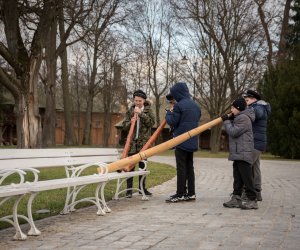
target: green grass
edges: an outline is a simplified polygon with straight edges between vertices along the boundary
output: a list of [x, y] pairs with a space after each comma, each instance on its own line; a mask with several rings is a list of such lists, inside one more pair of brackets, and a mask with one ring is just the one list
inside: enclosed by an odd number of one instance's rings
[[[208, 150], [201, 150], [194, 153], [194, 157], [205, 158], [228, 158], [229, 152], [227, 152], [221, 151], [217, 153], [212, 153]], [[269, 153], [264, 153], [261, 155], [261, 159], [266, 160], [287, 160], [280, 157], [276, 156], [275, 156]], [[174, 151], [172, 150], [168, 150], [158, 155], [163, 156], [174, 156]]]
[[[67, 189], [57, 189], [55, 190], [47, 191], [39, 193], [34, 200], [32, 207], [34, 220], [36, 220], [59, 214], [63, 210]], [[149, 162], [148, 167], [150, 171], [150, 175], [147, 176], [146, 184], [147, 188], [158, 185], [172, 178], [176, 175], [176, 171], [174, 167], [164, 164]], [[65, 178], [65, 171], [63, 167], [41, 169], [39, 180], [44, 180], [61, 178]], [[116, 180], [108, 183], [105, 188], [105, 193], [106, 201], [111, 200], [114, 195], [116, 187]], [[0, 207], [0, 218], [12, 213], [12, 208], [14, 199], [13, 198]], [[97, 185], [88, 185], [79, 193], [78, 198], [89, 197], [93, 196]], [[29, 196], [27, 194], [20, 202], [18, 210], [19, 214], [26, 214], [26, 206]], [[3, 184], [12, 183], [10, 182], [18, 183], [18, 176], [10, 176]], [[90, 168], [84, 171], [82, 175], [92, 174], [96, 173], [96, 167], [94, 168]], [[75, 207], [78, 208], [94, 205], [91, 203], [84, 202], [79, 204]], [[0, 229], [6, 228], [12, 225], [5, 222], [0, 222]], [[38, 214], [35, 212], [42, 209], [50, 210], [50, 213], [42, 214]], [[33, 180], [33, 175], [29, 173], [26, 177], [27, 181]], [[138, 187], [138, 177], [134, 177], [134, 186]], [[20, 220], [21, 224], [26, 221]]]

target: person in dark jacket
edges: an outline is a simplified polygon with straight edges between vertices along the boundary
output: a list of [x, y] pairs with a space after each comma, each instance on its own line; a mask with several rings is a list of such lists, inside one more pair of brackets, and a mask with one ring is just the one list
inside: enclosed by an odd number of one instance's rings
[[[165, 118], [168, 124], [173, 130], [173, 137], [178, 136], [188, 131], [197, 127], [200, 119], [201, 113], [200, 107], [191, 99], [187, 85], [183, 82], [177, 82], [170, 90], [170, 94], [176, 101], [172, 109], [166, 111], [166, 115]], [[198, 137], [195, 136], [180, 144], [175, 147], [176, 166], [177, 174], [177, 189], [176, 193], [168, 198], [165, 202], [174, 202], [194, 200], [196, 199], [195, 188], [195, 181], [193, 159], [193, 152], [198, 151]]]
[[[131, 120], [133, 119], [134, 113], [138, 114], [132, 138], [130, 142], [130, 147], [128, 155], [129, 156], [133, 155], [139, 152], [149, 139], [151, 135], [151, 130], [154, 123], [154, 116], [152, 112], [150, 102], [146, 100], [147, 96], [142, 90], [138, 90], [133, 93], [134, 103], [126, 113], [125, 118], [123, 122], [123, 130], [128, 132], [131, 124]], [[133, 178], [127, 178], [127, 188], [126, 197], [131, 198], [132, 196]], [[139, 188], [142, 184], [143, 190], [144, 188], [145, 195], [152, 195], [152, 193], [147, 190], [145, 186], [145, 178], [143, 182], [139, 184]], [[139, 164], [139, 169], [145, 169], [146, 161], [140, 161]], [[141, 175], [138, 180], [141, 181]], [[130, 171], [134, 171], [134, 167], [133, 169]]]
[[253, 108], [255, 112], [255, 119], [252, 125], [254, 137], [254, 144], [253, 163], [252, 168], [255, 188], [257, 193], [257, 200], [262, 202], [262, 197], [261, 193], [262, 187], [262, 180], [260, 166], [260, 156], [262, 152], [266, 150], [267, 142], [267, 121], [270, 114], [271, 110], [270, 104], [262, 100], [261, 99], [261, 95], [255, 91], [251, 90], [247, 90], [243, 95], [248, 106]]
[[[231, 115], [222, 115], [223, 124], [227, 133], [229, 136], [229, 160], [233, 161], [233, 176], [234, 180], [233, 185], [233, 191], [231, 199], [227, 202], [223, 203], [223, 206], [231, 208], [239, 207], [245, 209], [258, 209], [256, 198], [256, 194], [253, 181], [252, 170], [254, 145], [252, 126], [255, 116], [254, 110], [252, 108], [248, 108], [244, 98], [239, 98], [233, 102], [231, 109]], [[242, 202], [241, 197], [244, 185], [248, 199]]]

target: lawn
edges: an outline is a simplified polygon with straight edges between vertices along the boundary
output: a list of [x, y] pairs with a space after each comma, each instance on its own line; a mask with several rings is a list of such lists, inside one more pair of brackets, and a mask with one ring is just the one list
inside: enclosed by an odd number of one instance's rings
[[[194, 153], [194, 157], [205, 158], [228, 158], [228, 152], [221, 151], [217, 153], [212, 153], [208, 150], [200, 150]], [[261, 155], [261, 159], [266, 160], [284, 160], [284, 159], [273, 155], [269, 153], [264, 153]], [[174, 151], [172, 150], [168, 150], [158, 155], [163, 156], [174, 156]]]

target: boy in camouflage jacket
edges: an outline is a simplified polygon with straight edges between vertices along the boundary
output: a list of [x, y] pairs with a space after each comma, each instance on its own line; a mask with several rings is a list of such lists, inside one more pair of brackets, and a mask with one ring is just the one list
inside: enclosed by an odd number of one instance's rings
[[[152, 112], [150, 102], [146, 100], [147, 96], [142, 90], [138, 90], [133, 93], [134, 103], [126, 113], [125, 118], [123, 122], [123, 130], [127, 132], [129, 131], [132, 118], [133, 120], [134, 113], [138, 113], [137, 119], [134, 130], [133, 135], [130, 142], [130, 147], [128, 155], [129, 156], [133, 155], [139, 152], [149, 139], [151, 135], [151, 130], [154, 123], [154, 116]], [[127, 199], [132, 197], [133, 178], [129, 178], [127, 181], [127, 188], [128, 190], [126, 194]], [[152, 195], [145, 187], [145, 178], [142, 185], [142, 186], [146, 195]], [[140, 170], [145, 168], [143, 160], [139, 164]], [[138, 180], [141, 181], [141, 175]], [[130, 171], [134, 171], [134, 167], [133, 169]]]

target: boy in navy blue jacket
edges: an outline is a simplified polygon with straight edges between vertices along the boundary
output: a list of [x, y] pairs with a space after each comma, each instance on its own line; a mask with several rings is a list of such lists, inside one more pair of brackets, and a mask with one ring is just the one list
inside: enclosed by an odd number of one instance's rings
[[247, 90], [243, 95], [248, 106], [254, 109], [255, 113], [255, 119], [252, 124], [254, 139], [254, 143], [253, 162], [252, 169], [253, 173], [254, 183], [257, 195], [257, 200], [262, 202], [262, 197], [261, 193], [262, 187], [262, 180], [260, 166], [260, 157], [261, 153], [265, 151], [267, 146], [267, 122], [268, 118], [271, 113], [271, 107], [269, 103], [263, 101], [260, 94], [253, 90]]
[[[170, 93], [176, 101], [172, 110], [167, 110], [165, 118], [169, 126], [173, 128], [173, 137], [178, 136], [188, 131], [197, 127], [200, 119], [201, 114], [200, 107], [191, 99], [187, 85], [183, 82], [178, 82], [170, 89]], [[174, 202], [196, 200], [195, 187], [195, 181], [193, 159], [193, 152], [198, 151], [198, 137], [195, 136], [180, 144], [175, 147], [175, 151], [177, 176], [177, 189], [176, 193], [168, 198], [165, 202]]]

